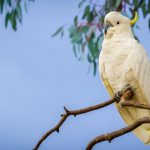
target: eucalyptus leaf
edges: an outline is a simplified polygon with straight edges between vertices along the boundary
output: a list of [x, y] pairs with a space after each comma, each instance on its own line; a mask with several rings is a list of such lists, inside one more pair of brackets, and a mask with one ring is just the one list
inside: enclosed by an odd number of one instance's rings
[[90, 54], [89, 52], [87, 55], [87, 59], [89, 63], [92, 63], [94, 59], [93, 58]]
[[89, 15], [90, 11], [90, 5], [87, 5], [85, 8], [84, 13], [82, 17], [82, 19], [83, 19]]
[[60, 29], [59, 27], [53, 35], [52, 33], [52, 37], [53, 37], [57, 35], [63, 30], [63, 26], [60, 27]]
[[73, 49], [73, 51], [76, 58], [77, 56], [76, 45], [74, 44], [72, 45]]
[[95, 61], [93, 63], [93, 69], [94, 67], [93, 72], [94, 77], [95, 76], [97, 71], [97, 65]]
[[22, 9], [20, 4], [17, 4], [16, 10], [17, 12], [17, 16], [19, 20], [20, 23], [22, 20]]
[[4, 4], [4, 0], [0, 0], [0, 12], [2, 13], [3, 12]]
[[11, 17], [9, 12], [8, 11], [5, 17], [5, 29], [8, 25], [8, 21], [10, 20], [10, 16]]
[[81, 8], [81, 7], [86, 0], [81, 0], [81, 1], [78, 5], [79, 8]]
[[[69, 35], [70, 40], [73, 46], [72, 47], [73, 50], [76, 58], [78, 54], [78, 60], [85, 60], [82, 58], [86, 58], [89, 63], [93, 66], [93, 71], [95, 72], [94, 70], [96, 66], [97, 68], [97, 63], [103, 39], [103, 24], [105, 15], [111, 11], [117, 10], [122, 11], [127, 17], [129, 12], [133, 13], [136, 9], [137, 12], [141, 11], [145, 19], [150, 13], [150, 0], [145, 1], [143, 0], [124, 0], [126, 1], [118, 0], [108, 0], [104, 1], [102, 5], [99, 6], [99, 4], [97, 1], [87, 0], [80, 0], [80, 2], [78, 6], [79, 7], [80, 11], [79, 12], [73, 19], [73, 24], [68, 27], [69, 28], [63, 26], [59, 27], [52, 35], [52, 37], [59, 35], [60, 35], [61, 39], [64, 35], [65, 28], [66, 29], [68, 29]], [[5, 17], [5, 27], [7, 28], [9, 23], [10, 23], [13, 30], [17, 30], [17, 23], [21, 23], [23, 10], [27, 11], [27, 5], [29, 1], [35, 1], [33, 0], [17, 0], [15, 4], [13, 0], [0, 0], [0, 11]], [[148, 18], [147, 17], [148, 20], [147, 24], [150, 30], [150, 19]], [[133, 28], [134, 30], [134, 28], [141, 29], [136, 24]], [[84, 9], [80, 9], [81, 7]]]
[[14, 31], [18, 30], [17, 29], [17, 25], [16, 18], [17, 13], [16, 10], [13, 10], [10, 15], [11, 20], [10, 18], [11, 22], [11, 24]]
[[27, 14], [28, 11], [27, 6], [27, 2], [25, 0], [24, 3], [24, 9]]
[[146, 5], [145, 2], [143, 2], [142, 7], [142, 11], [144, 18], [146, 17], [147, 13]]
[[139, 4], [139, 1], [137, 0], [133, 0], [133, 3], [135, 6], [137, 8]]
[[148, 23], [149, 31], [150, 29], [150, 19], [149, 17]]
[[11, 6], [11, 0], [7, 0], [8, 5]]
[[148, 13], [150, 13], [150, 0], [148, 2]]
[[122, 1], [123, 0], [116, 0], [116, 8], [119, 6]]
[[61, 40], [63, 38], [64, 34], [64, 30], [62, 30], [61, 33]]
[[94, 16], [93, 12], [90, 12], [87, 17], [87, 21], [90, 22], [92, 22], [94, 20]]
[[78, 24], [78, 16], [75, 16], [74, 19], [74, 25], [77, 26]]

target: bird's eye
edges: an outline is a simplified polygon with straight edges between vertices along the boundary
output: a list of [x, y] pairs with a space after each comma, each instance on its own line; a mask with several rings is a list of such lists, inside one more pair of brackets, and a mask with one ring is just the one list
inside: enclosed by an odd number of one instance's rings
[[117, 23], [118, 24], [120, 24], [118, 20]]

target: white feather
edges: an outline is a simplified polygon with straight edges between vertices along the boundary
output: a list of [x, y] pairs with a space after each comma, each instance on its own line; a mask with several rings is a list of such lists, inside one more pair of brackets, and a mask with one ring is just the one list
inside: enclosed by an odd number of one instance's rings
[[[132, 28], [131, 30], [129, 19], [116, 12], [112, 12], [106, 16], [104, 20], [111, 21], [112, 24], [114, 24], [118, 18], [121, 23], [122, 24], [118, 26], [114, 25], [114, 27], [110, 28], [108, 32], [105, 36], [102, 47], [102, 50], [100, 54], [99, 63], [99, 68], [102, 80], [103, 80], [104, 84], [108, 90], [109, 93], [112, 97], [115, 92], [120, 91], [128, 84], [129, 84], [135, 89], [134, 96], [131, 100], [136, 101], [143, 104], [150, 104], [150, 90], [149, 92], [150, 84], [150, 63], [145, 51], [141, 44], [137, 41], [135, 39], [132, 33]], [[150, 117], [150, 111], [131, 107], [121, 108], [116, 102], [116, 107], [127, 124], [130, 125], [138, 119], [144, 117]], [[134, 132], [140, 140], [147, 144], [150, 144], [150, 124], [146, 124], [137, 128]]]

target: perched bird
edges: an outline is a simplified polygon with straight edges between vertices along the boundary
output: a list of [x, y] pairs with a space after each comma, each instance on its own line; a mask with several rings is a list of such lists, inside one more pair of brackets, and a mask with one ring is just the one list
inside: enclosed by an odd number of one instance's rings
[[[100, 54], [99, 61], [99, 65], [100, 75], [103, 82], [108, 92], [111, 97], [115, 97], [115, 99], [119, 99], [119, 93], [128, 89], [133, 90], [134, 94], [130, 101], [139, 103], [144, 104], [150, 104], [150, 62], [145, 50], [141, 44], [136, 40], [132, 31], [132, 25], [139, 19], [136, 12], [133, 20], [130, 20], [128, 17], [124, 16], [118, 12], [112, 11], [105, 16], [104, 23], [104, 39], [102, 45], [102, 50]], [[117, 102], [115, 104], [119, 112], [126, 123], [128, 125], [132, 124], [137, 120], [143, 117], [150, 117], [150, 111], [148, 110], [140, 109], [132, 107], [125, 107], [121, 108]], [[138, 138], [146, 144], [150, 144], [150, 124], [144, 124], [139, 127], [133, 131]]]

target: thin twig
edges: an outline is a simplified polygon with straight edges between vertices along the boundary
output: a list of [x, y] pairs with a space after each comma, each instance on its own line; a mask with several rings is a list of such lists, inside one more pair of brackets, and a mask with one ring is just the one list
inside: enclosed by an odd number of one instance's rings
[[59, 132], [59, 130], [61, 126], [65, 121], [68, 117], [72, 115], [75, 116], [85, 113], [95, 110], [102, 108], [111, 104], [115, 102], [117, 100], [113, 99], [111, 99], [107, 101], [93, 106], [88, 107], [83, 109], [75, 110], [69, 110], [65, 107], [64, 106], [65, 114], [62, 114], [61, 117], [62, 117], [55, 127], [46, 132], [38, 142], [34, 148], [33, 150], [37, 150], [44, 140], [51, 134], [56, 131]]
[[[97, 105], [91, 106], [83, 109], [73, 110], [69, 110], [65, 107], [64, 106], [65, 114], [62, 114], [61, 117], [62, 117], [55, 127], [54, 127], [45, 133], [42, 137], [38, 142], [33, 150], [37, 150], [44, 140], [55, 131], [59, 132], [59, 130], [61, 126], [65, 121], [68, 117], [72, 115], [75, 116], [92, 111], [102, 108], [111, 104], [117, 101], [115, 99], [111, 99], [107, 101], [99, 104]], [[114, 132], [102, 135], [95, 138], [89, 143], [86, 149], [87, 150], [91, 150], [94, 145], [100, 142], [105, 141], [111, 141], [112, 139], [127, 133], [133, 130], [139, 126], [144, 123], [150, 123], [150, 118], [143, 118], [136, 121], [136, 122], [129, 126]], [[143, 109], [150, 109], [150, 105], [141, 104], [130, 101], [123, 101], [125, 102], [120, 102], [120, 104], [122, 107], [126, 106], [130, 106]], [[133, 94], [132, 91], [128, 90], [124, 93], [123, 92], [122, 98], [126, 99], [126, 100], [130, 98], [132, 95]]]
[[120, 104], [122, 107], [129, 106], [138, 108], [142, 109], [146, 109], [150, 110], [150, 105], [148, 104], [141, 104], [136, 102], [130, 101], [123, 101], [125, 102], [120, 102]]
[[86, 148], [86, 150], [92, 150], [92, 149], [96, 144], [104, 141], [109, 141], [110, 143], [113, 139], [125, 134], [132, 131], [141, 125], [145, 123], [150, 123], [150, 117], [145, 117], [143, 118], [142, 118], [138, 120], [132, 124], [126, 127], [119, 130], [115, 131], [114, 132], [105, 134], [98, 136], [89, 142], [89, 143]]

